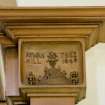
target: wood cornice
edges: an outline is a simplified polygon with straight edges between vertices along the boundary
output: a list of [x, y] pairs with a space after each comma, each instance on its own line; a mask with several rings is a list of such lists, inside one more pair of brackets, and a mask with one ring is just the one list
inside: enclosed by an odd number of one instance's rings
[[[88, 21], [87, 22], [91, 21], [98, 22], [105, 20], [105, 7], [58, 7], [60, 8], [56, 7], [52, 7], [51, 9], [51, 7], [35, 8], [22, 8], [18, 7], [20, 8], [0, 8], [0, 21], [4, 21], [10, 23], [12, 22], [13, 23], [17, 21], [17, 23], [21, 21], [21, 22], [25, 23], [24, 22], [28, 23], [39, 22], [52, 23], [55, 22], [60, 23], [58, 22], [66, 23], [75, 21], [76, 22], [84, 22]], [[26, 21], [29, 20], [31, 21]]]
[[[74, 16], [79, 17], [88, 17], [86, 16], [93, 17], [104, 17], [105, 15], [105, 7], [45, 7], [29, 8], [21, 7], [18, 7], [14, 8], [0, 8], [0, 15], [4, 17], [16, 17], [23, 16], [27, 18], [28, 15], [28, 17], [35, 16], [35, 17], [38, 16], [36, 17], [41, 16], [56, 17], [63, 17], [61, 16], [65, 17], [63, 16], [68, 17], [76, 17]], [[8, 11], [8, 15], [7, 13]]]
[[[3, 31], [5, 35], [6, 36], [10, 39], [13, 39], [10, 41], [16, 40], [19, 38], [23, 37], [27, 37], [27, 36], [29, 33], [31, 38], [32, 37], [41, 36], [42, 33], [47, 35], [46, 29], [47, 30], [52, 29], [49, 31], [53, 34], [51, 31], [54, 31], [56, 29], [58, 30], [57, 34], [64, 34], [62, 33], [69, 34], [73, 34], [70, 36], [77, 36], [77, 32], [72, 30], [76, 30], [72, 28], [75, 27], [79, 28], [81, 24], [82, 27], [84, 27], [80, 29], [80, 32], [77, 31], [78, 32], [78, 36], [81, 37], [81, 36], [88, 37], [88, 39], [87, 41], [89, 42], [86, 49], [87, 49], [99, 42], [105, 42], [105, 37], [104, 33], [105, 29], [104, 30], [105, 22], [105, 7], [48, 7], [26, 8], [22, 8], [18, 7], [20, 8], [0, 8], [0, 22], [5, 25]], [[96, 31], [89, 32], [89, 27], [93, 29], [92, 26], [96, 26], [95, 29]], [[63, 28], [64, 32], [60, 30], [62, 30]], [[91, 36], [95, 36], [94, 38]], [[87, 32], [87, 33], [83, 33], [85, 32]], [[24, 33], [23, 31], [24, 28]], [[90, 44], [93, 43], [95, 44]], [[40, 30], [41, 28], [41, 32]], [[55, 29], [54, 28], [55, 26]], [[46, 31], [43, 31], [44, 30]], [[83, 31], [84, 29], [84, 32]]]
[[[62, 24], [56, 25], [48, 24], [50, 25], [45, 24], [47, 25], [43, 24], [45, 25], [40, 24], [42, 25], [37, 25], [31, 26], [33, 25], [29, 26], [31, 25], [25, 26], [12, 26], [6, 27], [10, 30], [11, 34], [12, 35], [16, 36], [15, 37], [13, 40], [17, 39], [26, 38], [38, 38], [38, 37], [42, 38], [40, 37], [45, 38], [50, 37], [54, 38], [54, 37], [58, 38], [62, 37], [73, 38], [77, 37], [79, 38], [83, 38], [85, 40], [86, 48], [87, 49], [91, 47], [96, 43], [97, 43], [98, 39], [98, 25], [93, 24], [91, 25], [84, 25], [78, 24], [74, 25], [70, 24], [66, 25]], [[11, 37], [13, 38], [12, 36]]]

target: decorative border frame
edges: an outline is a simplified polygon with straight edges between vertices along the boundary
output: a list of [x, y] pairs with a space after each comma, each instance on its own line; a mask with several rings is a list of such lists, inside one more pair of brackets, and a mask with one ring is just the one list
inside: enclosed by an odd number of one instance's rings
[[[52, 96], [51, 94], [55, 95], [53, 94], [56, 93], [55, 96], [58, 94], [58, 96], [62, 95], [65, 96], [67, 95], [72, 96], [72, 95], [76, 97], [77, 97], [77, 99], [78, 101], [85, 97], [86, 85], [85, 67], [85, 63], [84, 65], [85, 60], [84, 59], [85, 46], [84, 42], [85, 43], [83, 39], [81, 38], [30, 38], [28, 39], [20, 39], [18, 44], [19, 48], [18, 47], [19, 51], [18, 49], [19, 53], [19, 72], [20, 82], [19, 80], [20, 88], [20, 92], [25, 95], [30, 96], [31, 96], [31, 92], [32, 93], [36, 96], [41, 96], [39, 97], [47, 96], [49, 94]], [[82, 57], [83, 61], [82, 60], [83, 64], [83, 84], [77, 85], [52, 85], [48, 86], [50, 85], [45, 85], [31, 86], [27, 86], [22, 84], [21, 81], [21, 69], [22, 71], [21, 66], [22, 66], [21, 57], [21, 53], [22, 49], [21, 48], [21, 44], [24, 42], [28, 42], [30, 41], [40, 42], [53, 41], [51, 42], [55, 41], [59, 42], [60, 41], [66, 42], [67, 41], [76, 41], [81, 43], [82, 47], [83, 59]]]

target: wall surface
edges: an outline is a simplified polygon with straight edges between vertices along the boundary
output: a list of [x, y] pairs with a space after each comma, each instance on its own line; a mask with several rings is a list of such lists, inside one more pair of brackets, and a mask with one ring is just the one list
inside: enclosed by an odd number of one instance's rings
[[105, 6], [105, 0], [17, 0], [18, 7], [19, 6]]

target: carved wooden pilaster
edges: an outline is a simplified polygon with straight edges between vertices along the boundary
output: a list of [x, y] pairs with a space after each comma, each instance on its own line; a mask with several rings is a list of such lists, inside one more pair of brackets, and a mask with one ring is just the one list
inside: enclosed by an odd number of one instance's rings
[[[89, 8], [16, 8], [0, 9], [0, 24], [1, 22], [0, 31], [0, 43], [3, 45], [5, 53], [4, 55], [7, 63], [5, 63], [8, 72], [8, 68], [10, 68], [10, 65], [16, 65], [17, 74], [15, 79], [17, 80], [16, 87], [18, 90], [18, 96], [17, 94], [11, 97], [11, 95], [8, 95], [7, 101], [9, 105], [14, 105], [18, 104], [27, 105], [33, 105], [37, 103], [43, 104], [39, 102], [42, 102], [47, 105], [50, 102], [56, 103], [57, 105], [63, 103], [68, 105], [69, 102], [73, 105], [78, 102], [85, 98], [86, 94], [86, 88], [85, 55], [85, 51], [95, 45], [99, 42], [105, 42], [104, 30], [105, 18], [105, 8], [95, 8], [91, 7]], [[7, 52], [10, 52], [10, 48], [14, 49], [11, 54], [17, 55], [19, 56], [12, 56], [7, 56]], [[7, 73], [9, 78], [12, 78], [9, 73]], [[12, 57], [13, 59], [14, 58], [14, 63]]]

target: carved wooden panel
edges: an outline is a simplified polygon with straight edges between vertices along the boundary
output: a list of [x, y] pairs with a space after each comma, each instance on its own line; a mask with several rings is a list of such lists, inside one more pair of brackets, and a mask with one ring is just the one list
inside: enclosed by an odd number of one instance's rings
[[27, 85], [28, 86], [33, 85], [31, 86], [42, 85], [78, 85], [82, 84], [83, 76], [83, 56], [82, 51], [83, 51], [81, 42], [77, 41], [56, 41], [58, 42], [53, 41], [47, 42], [49, 41], [44, 41], [38, 42], [29, 40], [27, 41], [22, 41], [20, 45], [20, 64], [21, 80], [23, 85]]
[[[49, 8], [0, 8], [0, 23], [1, 21], [0, 28], [0, 43], [6, 48], [13, 47], [17, 49], [17, 44], [19, 40], [19, 47], [19, 77], [20, 83], [19, 87], [20, 96], [18, 97], [10, 98], [11, 102], [23, 102], [23, 98], [27, 102], [28, 97], [33, 98], [45, 97], [75, 97], [75, 101], [76, 103], [85, 98], [86, 94], [86, 89], [85, 68], [84, 51], [90, 48], [99, 42], [105, 42], [105, 7], [95, 7], [83, 8], [79, 7], [71, 8], [54, 8]], [[10, 50], [6, 56], [7, 58], [6, 65], [6, 78], [7, 82], [9, 81], [7, 75], [10, 74], [9, 77], [16, 79], [12, 81], [18, 81], [18, 77], [13, 74], [18, 72], [17, 56], [14, 60], [14, 56]], [[9, 89], [8, 83], [6, 83], [6, 87]], [[12, 73], [7, 70], [14, 70]], [[14, 88], [16, 83], [12, 83]], [[31, 103], [35, 101], [32, 99], [31, 101]], [[16, 62], [13, 61], [16, 60]], [[10, 105], [12, 104], [7, 104]]]

